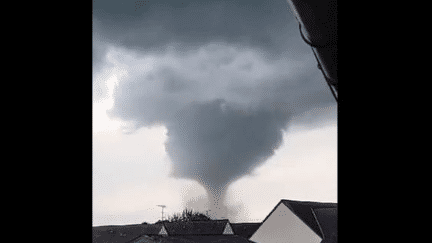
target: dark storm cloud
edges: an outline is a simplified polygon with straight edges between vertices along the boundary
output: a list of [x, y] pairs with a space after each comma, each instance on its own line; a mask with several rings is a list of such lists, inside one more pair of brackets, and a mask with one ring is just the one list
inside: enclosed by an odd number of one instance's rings
[[224, 203], [227, 187], [234, 181], [240, 177], [249, 173], [272, 155], [282, 142], [282, 130], [286, 129], [291, 117], [302, 113], [316, 107], [334, 104], [331, 95], [323, 84], [319, 82], [319, 73], [308, 72], [314, 60], [310, 57], [304, 58], [303, 62], [284, 59], [275, 61], [266, 59], [264, 54], [245, 47], [236, 47], [222, 43], [212, 43], [187, 53], [177, 52], [175, 48], [160, 54], [137, 54], [133, 51], [120, 48], [112, 49], [107, 57], [113, 64], [128, 71], [127, 75], [121, 78], [114, 92], [114, 104], [108, 115], [131, 122], [131, 132], [142, 127], [163, 124], [168, 128], [166, 150], [172, 161], [172, 177], [193, 179], [201, 183], [209, 194], [210, 208], [218, 217], [227, 216], [229, 209]]
[[108, 65], [115, 66], [127, 73], [121, 77], [113, 93], [114, 104], [108, 115], [131, 122], [131, 132], [142, 127], [162, 124], [168, 128], [166, 150], [172, 161], [171, 177], [194, 179], [202, 184], [208, 193], [212, 212], [226, 217], [230, 210], [224, 203], [227, 188], [233, 181], [249, 173], [272, 155], [282, 142], [282, 131], [287, 128], [292, 117], [317, 107], [331, 106], [335, 103], [316, 66], [316, 61], [309, 47], [301, 41], [295, 19], [287, 9], [288, 5], [285, 1], [150, 1], [135, 5], [134, 1], [99, 1], [94, 3], [94, 20], [97, 24], [96, 32], [99, 42], [99, 49], [94, 50], [101, 66]]
[[193, 49], [197, 46], [205, 44], [211, 41], [221, 41], [259, 47], [264, 49], [271, 55], [277, 57], [281, 56], [283, 52], [290, 50], [291, 53], [299, 51], [303, 52], [310, 51], [306, 45], [302, 46], [300, 51], [297, 45], [294, 49], [291, 40], [298, 38], [298, 29], [294, 38], [287, 27], [296, 25], [295, 19], [287, 9], [288, 5], [285, 0], [273, 1], [253, 1], [249, 0], [233, 1], [215, 1], [205, 0], [193, 1], [171, 0], [155, 0], [146, 2], [144, 6], [136, 7], [138, 1], [94, 1], [94, 18], [101, 22], [100, 30], [102, 34], [117, 44], [129, 48], [145, 50], [157, 50], [161, 47], [173, 42], [183, 43], [183, 49]]

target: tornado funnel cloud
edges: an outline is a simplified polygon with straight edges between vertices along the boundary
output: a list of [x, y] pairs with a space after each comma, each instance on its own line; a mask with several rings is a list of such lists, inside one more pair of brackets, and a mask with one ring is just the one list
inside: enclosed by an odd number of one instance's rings
[[212, 206], [216, 207], [214, 211], [223, 204], [228, 186], [237, 179], [252, 172], [253, 169], [261, 164], [269, 157], [273, 155], [275, 149], [279, 147], [282, 141], [282, 129], [286, 127], [287, 121], [287, 115], [273, 111], [256, 111], [247, 113], [233, 108], [222, 100], [217, 100], [201, 104], [196, 103], [184, 108], [176, 114], [174, 122], [167, 125], [169, 138], [166, 144], [166, 150], [173, 163], [171, 175], [175, 177], [192, 179], [201, 183], [207, 191]]
[[167, 137], [165, 148], [172, 164], [169, 176], [195, 180], [203, 186], [207, 193], [211, 211], [214, 217], [227, 217], [229, 213], [225, 200], [228, 186], [241, 177], [252, 173], [254, 169], [263, 164], [282, 145], [283, 131], [287, 128], [291, 117], [321, 105], [334, 102], [326, 87], [310, 80], [314, 77], [304, 71], [303, 64], [288, 59], [274, 60], [267, 59], [253, 48], [237, 47], [218, 43], [200, 47], [194, 52], [177, 54], [176, 49], [160, 54], [146, 54], [119, 48], [111, 48], [107, 59], [112, 61], [123, 72], [112, 93], [113, 105], [107, 115], [133, 124], [132, 130], [161, 124], [167, 128]]

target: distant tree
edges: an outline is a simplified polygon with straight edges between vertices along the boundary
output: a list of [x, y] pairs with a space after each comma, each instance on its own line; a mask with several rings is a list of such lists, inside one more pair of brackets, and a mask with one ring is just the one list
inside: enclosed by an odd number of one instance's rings
[[181, 214], [173, 214], [172, 216], [168, 217], [168, 221], [171, 222], [180, 222], [199, 221], [207, 221], [211, 220], [209, 217], [202, 213], [198, 212], [193, 212], [193, 210], [191, 208], [190, 210], [186, 209], [185, 208]]
[[144, 223], [140, 223], [143, 224], [149, 224], [146, 222], [142, 222]]

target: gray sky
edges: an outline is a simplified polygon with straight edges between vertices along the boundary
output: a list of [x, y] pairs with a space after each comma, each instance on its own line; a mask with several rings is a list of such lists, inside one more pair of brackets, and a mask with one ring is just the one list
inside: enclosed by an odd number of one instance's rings
[[160, 217], [160, 209], [156, 205], [165, 203], [167, 214], [179, 212], [185, 205], [201, 211], [211, 209], [216, 217], [228, 217], [232, 222], [261, 221], [282, 198], [296, 200], [337, 201], [337, 125], [336, 104], [317, 67], [312, 51], [300, 38], [298, 26], [285, 1], [166, 1], [95, 1], [93, 11], [93, 214], [93, 225], [126, 224], [157, 221]]

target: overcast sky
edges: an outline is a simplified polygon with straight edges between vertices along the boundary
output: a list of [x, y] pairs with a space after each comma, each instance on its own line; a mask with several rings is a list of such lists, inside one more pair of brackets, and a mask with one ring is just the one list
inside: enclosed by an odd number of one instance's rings
[[[160, 204], [166, 205], [164, 215], [180, 212], [185, 206], [201, 211], [213, 208], [215, 218], [228, 217], [231, 222], [258, 222], [264, 219], [281, 199], [337, 202], [337, 114], [336, 103], [319, 70], [311, 49], [300, 37], [298, 25], [285, 0], [261, 1], [244, 0], [216, 1], [195, 0], [121, 1], [94, 0], [93, 9], [93, 226], [156, 222], [161, 216]], [[219, 201], [224, 205], [222, 209], [212, 206]]]

